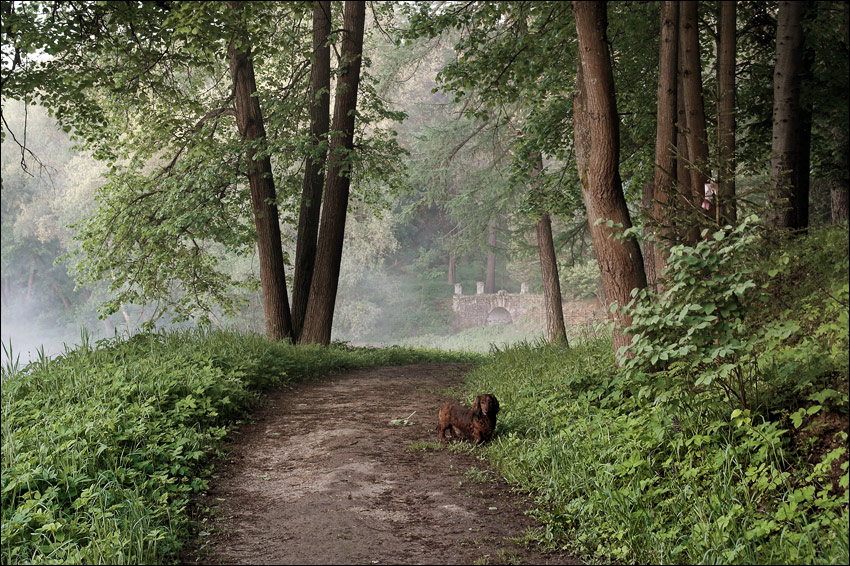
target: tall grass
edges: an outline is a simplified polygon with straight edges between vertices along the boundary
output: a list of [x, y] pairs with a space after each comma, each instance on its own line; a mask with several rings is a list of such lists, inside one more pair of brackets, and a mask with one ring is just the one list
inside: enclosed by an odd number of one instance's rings
[[297, 347], [271, 342], [261, 337], [220, 331], [177, 331], [90, 343], [84, 335], [82, 344], [53, 359], [43, 356], [22, 368], [9, 345], [2, 369], [2, 563], [94, 563], [123, 564], [174, 562], [188, 529], [187, 505], [190, 494], [206, 488], [211, 456], [219, 451], [231, 425], [246, 414], [261, 390], [356, 366], [401, 364], [425, 361], [476, 361], [478, 356], [396, 348], [382, 349], [352, 349], [341, 345]]

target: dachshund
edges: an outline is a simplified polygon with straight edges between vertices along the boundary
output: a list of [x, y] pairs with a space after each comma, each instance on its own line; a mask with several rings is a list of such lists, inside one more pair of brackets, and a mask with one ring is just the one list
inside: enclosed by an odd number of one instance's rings
[[445, 433], [449, 432], [452, 439], [456, 440], [461, 439], [471, 440], [478, 444], [488, 441], [492, 436], [496, 423], [496, 416], [499, 410], [499, 402], [493, 394], [480, 394], [476, 398], [470, 411], [457, 403], [448, 403], [440, 409], [438, 417], [439, 423], [437, 429], [440, 439], [444, 443], [449, 442]]

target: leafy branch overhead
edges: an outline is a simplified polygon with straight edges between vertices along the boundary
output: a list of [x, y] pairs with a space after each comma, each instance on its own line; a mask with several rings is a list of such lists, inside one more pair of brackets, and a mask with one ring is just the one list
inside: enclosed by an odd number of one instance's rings
[[[96, 214], [77, 225], [79, 246], [70, 252], [80, 284], [109, 279], [114, 296], [104, 306], [103, 314], [113, 313], [120, 304], [154, 302], [182, 318], [208, 314], [216, 306], [231, 314], [239, 304], [227, 291], [252, 282], [234, 280], [217, 266], [218, 253], [253, 254], [256, 235], [247, 188], [247, 156], [271, 158], [277, 187], [276, 203], [286, 217], [296, 210], [301, 168], [312, 147], [309, 129], [309, 101], [304, 97], [310, 76], [309, 5], [298, 3], [243, 3], [240, 19], [226, 2], [187, 3], [175, 2], [110, 3], [3, 2], [3, 100], [16, 99], [45, 106], [80, 145], [108, 164], [107, 183], [99, 190]], [[386, 124], [404, 115], [385, 107], [366, 76], [358, 114], [356, 151], [345, 158], [352, 175], [365, 179], [390, 179], [396, 176], [402, 153]], [[233, 37], [236, 45], [249, 42], [257, 79], [256, 96], [264, 110], [267, 136], [263, 140], [244, 141], [236, 129], [234, 95], [226, 54]], [[357, 184], [358, 198], [373, 199], [365, 185]]]

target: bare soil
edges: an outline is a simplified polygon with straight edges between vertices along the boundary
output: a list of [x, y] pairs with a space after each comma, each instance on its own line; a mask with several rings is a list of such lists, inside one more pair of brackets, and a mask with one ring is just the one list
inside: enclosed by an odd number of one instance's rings
[[[195, 501], [200, 534], [183, 552], [183, 563], [286, 564], [581, 564], [565, 553], [542, 553], [535, 546], [516, 541], [537, 524], [525, 514], [529, 504], [476, 456], [478, 449], [467, 451], [450, 450], [438, 444], [436, 428], [438, 410], [449, 398], [440, 393], [459, 383], [470, 366], [462, 364], [423, 364], [393, 367], [374, 367], [336, 374], [270, 393], [250, 423], [235, 433], [226, 459], [221, 463], [208, 491]], [[411, 425], [391, 424], [392, 420], [409, 418]]]

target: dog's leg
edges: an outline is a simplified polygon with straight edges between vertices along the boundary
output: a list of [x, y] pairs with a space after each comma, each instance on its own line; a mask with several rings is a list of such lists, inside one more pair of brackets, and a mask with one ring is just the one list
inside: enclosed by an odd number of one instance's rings
[[461, 429], [454, 425], [451, 426], [452, 435], [453, 439], [457, 440], [462, 439], [466, 436], [464, 434]]
[[446, 434], [448, 432], [452, 432], [452, 427], [450, 424], [445, 426], [439, 425], [439, 434], [440, 440], [444, 443], [448, 443], [449, 439]]

